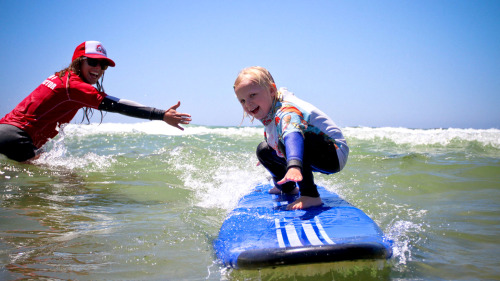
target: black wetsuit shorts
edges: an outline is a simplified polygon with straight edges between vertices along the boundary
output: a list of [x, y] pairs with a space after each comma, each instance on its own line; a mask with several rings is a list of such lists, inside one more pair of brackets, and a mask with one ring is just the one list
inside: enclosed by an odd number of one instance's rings
[[7, 124], [0, 124], [0, 153], [3, 154], [9, 158], [21, 162], [26, 161], [34, 157], [35, 157], [37, 149], [34, 145], [32, 140], [30, 136], [23, 130], [15, 126]]

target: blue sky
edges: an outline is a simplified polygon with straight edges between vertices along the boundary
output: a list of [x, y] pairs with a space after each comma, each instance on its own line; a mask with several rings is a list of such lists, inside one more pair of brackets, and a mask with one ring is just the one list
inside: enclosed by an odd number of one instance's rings
[[[353, 126], [427, 128], [500, 128], [500, 1], [403, 1], [280, 1], [196, 1], [192, 0], [172, 1], [0, 1], [0, 48], [1, 116], [5, 115], [48, 76], [68, 65], [75, 47], [85, 40], [100, 40], [117, 66], [106, 71], [104, 86], [108, 94], [165, 109], [181, 100], [180, 112], [191, 113], [195, 125], [238, 126], [242, 118], [242, 110], [232, 91], [232, 85], [239, 71], [244, 67], [258, 65], [269, 68], [279, 87], [286, 87], [299, 97], [314, 104], [329, 115], [341, 127]], [[137, 122], [141, 120], [115, 114], [106, 114], [104, 122]]]

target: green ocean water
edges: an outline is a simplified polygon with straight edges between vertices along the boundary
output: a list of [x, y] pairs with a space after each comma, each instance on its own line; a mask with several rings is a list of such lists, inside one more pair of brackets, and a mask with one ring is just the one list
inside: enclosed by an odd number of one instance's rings
[[270, 179], [263, 167], [256, 166], [255, 147], [263, 139], [261, 127], [218, 127], [188, 126], [184, 132], [173, 129], [158, 121], [133, 124], [68, 125], [60, 135], [46, 146], [46, 153], [33, 164], [19, 164], [0, 156], [0, 280], [500, 280], [500, 152], [500, 130], [376, 128], [343, 128], [351, 150], [347, 166], [341, 173], [327, 176], [316, 174], [316, 182], [339, 195], [368, 214], [394, 242], [394, 255], [389, 261], [362, 261], [280, 267], [257, 270], [232, 270], [224, 268], [217, 260], [212, 245], [222, 223], [239, 199], [257, 184]]

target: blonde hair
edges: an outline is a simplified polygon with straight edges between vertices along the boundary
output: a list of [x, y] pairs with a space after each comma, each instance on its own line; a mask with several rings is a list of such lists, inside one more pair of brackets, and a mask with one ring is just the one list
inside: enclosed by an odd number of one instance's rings
[[[234, 83], [233, 88], [234, 89], [244, 80], [242, 79], [247, 79], [267, 88], [272, 86], [276, 89], [275, 81], [269, 71], [263, 67], [257, 66], [251, 66], [253, 67], [248, 67], [241, 70], [238, 75]], [[245, 117], [248, 117], [248, 114], [243, 110], [243, 117], [240, 123], [240, 127], [243, 122]], [[255, 117], [252, 117], [250, 121], [253, 123]]]
[[255, 82], [264, 87], [268, 87], [275, 84], [274, 80], [272, 76], [268, 70], [262, 67], [258, 66], [253, 66], [251, 67], [247, 67], [240, 71], [234, 83], [233, 88], [234, 89], [241, 83], [244, 78], [246, 78], [250, 80]]

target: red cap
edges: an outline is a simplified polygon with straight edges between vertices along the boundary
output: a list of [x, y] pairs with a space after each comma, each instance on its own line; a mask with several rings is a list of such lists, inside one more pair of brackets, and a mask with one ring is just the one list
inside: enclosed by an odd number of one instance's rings
[[106, 51], [101, 42], [97, 41], [86, 41], [77, 46], [74, 53], [72, 60], [73, 61], [79, 57], [83, 56], [91, 58], [102, 59], [106, 60], [109, 62], [109, 66], [113, 67], [115, 66], [115, 62], [107, 57], [107, 55]]

